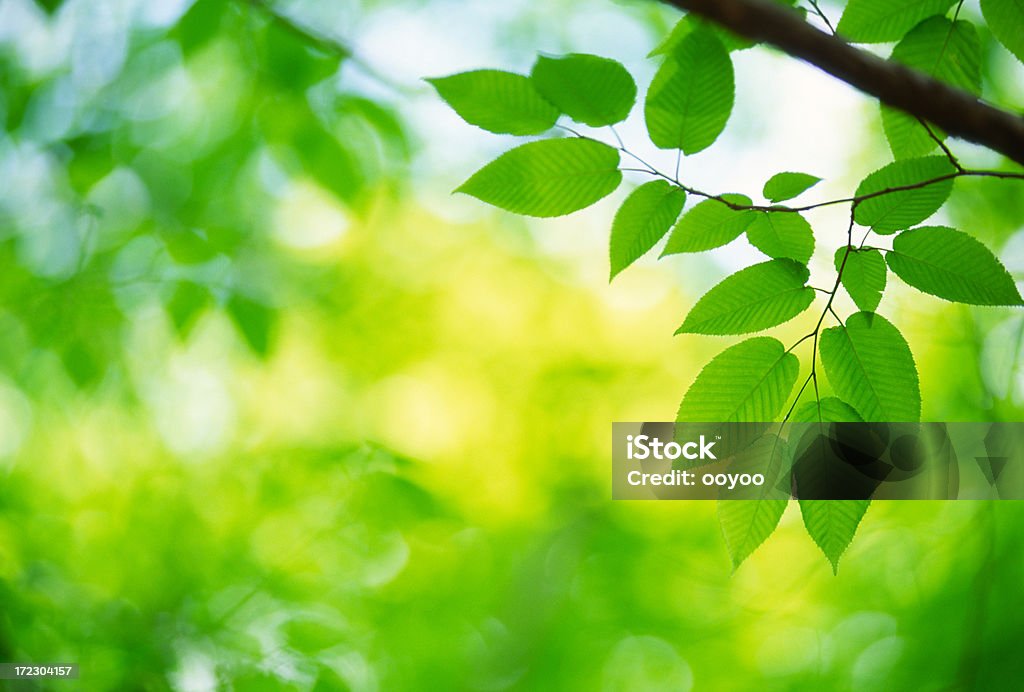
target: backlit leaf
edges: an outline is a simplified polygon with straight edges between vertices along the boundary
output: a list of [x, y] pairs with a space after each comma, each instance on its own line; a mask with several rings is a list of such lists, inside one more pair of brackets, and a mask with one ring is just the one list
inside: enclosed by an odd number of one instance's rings
[[[722, 246], [730, 242], [743, 233], [756, 217], [756, 212], [749, 210], [736, 210], [718, 200], [710, 199], [696, 205], [682, 217], [672, 231], [662, 256], [673, 254], [699, 252]], [[724, 194], [722, 198], [736, 205], [750, 205], [751, 201], [748, 197], [738, 194]]]
[[770, 257], [792, 259], [804, 265], [808, 262], [814, 250], [814, 235], [810, 224], [797, 212], [758, 212], [757, 217], [747, 230], [747, 237], [750, 243]]
[[677, 420], [681, 422], [769, 422], [777, 417], [790, 394], [798, 376], [799, 362], [795, 355], [786, 352], [781, 342], [771, 337], [755, 337], [730, 347], [714, 358], [700, 373], [685, 395], [679, 409]]
[[799, 503], [804, 523], [808, 533], [832, 564], [833, 572], [837, 572], [839, 559], [851, 542], [862, 519], [870, 504], [870, 500], [800, 500]]
[[951, 228], [937, 226], [916, 228], [899, 234], [893, 241], [893, 251], [887, 254], [888, 266], [906, 283], [922, 291], [951, 301], [980, 305], [1022, 305], [1022, 299], [1013, 279], [1006, 269], [987, 247], [970, 235]]
[[821, 181], [821, 178], [809, 174], [797, 172], [783, 172], [774, 175], [765, 183], [762, 196], [774, 203], [785, 201], [794, 198]]
[[852, 249], [848, 254], [845, 246], [838, 249], [833, 260], [837, 271], [842, 267], [841, 283], [860, 310], [874, 312], [877, 308], [886, 285], [887, 274], [885, 261], [879, 251], [872, 249], [862, 250]]
[[605, 144], [582, 138], [532, 141], [503, 154], [482, 168], [456, 190], [508, 211], [531, 216], [550, 217], [568, 214], [591, 205], [614, 191], [621, 181], [618, 151]]
[[613, 221], [610, 243], [610, 261], [612, 278], [653, 247], [668, 231], [679, 215], [685, 203], [686, 193], [680, 188], [664, 180], [657, 180], [646, 183], [635, 189], [623, 203]]
[[897, 328], [878, 314], [859, 311], [848, 318], [845, 325], [826, 329], [821, 335], [819, 346], [822, 364], [829, 381], [837, 395], [850, 404], [867, 422], [915, 422], [920, 419], [921, 399], [916, 366], [909, 347]]
[[732, 111], [735, 89], [733, 67], [728, 53], [718, 38], [709, 31], [699, 30], [687, 34], [666, 58], [650, 85], [645, 105], [645, 120], [651, 140], [657, 147], [665, 149], [680, 149], [686, 154], [694, 154], [710, 146], [722, 132]]
[[726, 278], [702, 297], [692, 309], [676, 333], [729, 335], [755, 332], [781, 324], [801, 313], [814, 301], [814, 290], [806, 286], [809, 273], [806, 266], [787, 259], [776, 259], [746, 268]]
[[900, 39], [917, 24], [930, 16], [943, 14], [954, 4], [955, 0], [850, 0], [847, 4], [836, 30], [846, 38], [854, 42], [869, 43], [895, 41]]
[[455, 74], [451, 76], [427, 79], [445, 101], [467, 122], [494, 133], [520, 135], [539, 134], [551, 128], [555, 123], [560, 112], [538, 93], [533, 81], [526, 76], [500, 70], [484, 69]]
[[[952, 191], [953, 181], [950, 176], [931, 184], [929, 181], [951, 175], [956, 171], [947, 159], [941, 156], [928, 157], [896, 161], [872, 173], [861, 182], [856, 191], [855, 196], [873, 195], [857, 204], [855, 215], [856, 223], [871, 227], [876, 233], [887, 234], [913, 226], [928, 218], [940, 208]], [[891, 192], [887, 190], [908, 187], [912, 188]]]
[[633, 106], [637, 95], [637, 87], [631, 75], [620, 63], [606, 58], [585, 54], [571, 54], [560, 57], [539, 56], [532, 70], [531, 77], [538, 92], [547, 100], [575, 121], [594, 127], [609, 125], [625, 120]]

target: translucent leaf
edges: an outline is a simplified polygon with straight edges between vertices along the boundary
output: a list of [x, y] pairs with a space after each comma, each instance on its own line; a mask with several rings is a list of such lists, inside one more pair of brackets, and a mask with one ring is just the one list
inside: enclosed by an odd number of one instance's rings
[[718, 38], [710, 31], [698, 30], [686, 35], [666, 58], [649, 87], [645, 107], [645, 120], [651, 140], [657, 147], [665, 149], [680, 149], [687, 154], [694, 154], [710, 146], [722, 132], [732, 111], [735, 90], [733, 67], [728, 53]]
[[[743, 233], [756, 217], [756, 212], [749, 210], [735, 210], [718, 200], [710, 199], [698, 204], [685, 214], [672, 231], [662, 256], [674, 254], [699, 252], [722, 246], [730, 242]], [[748, 197], [738, 194], [726, 194], [721, 197], [736, 205], [750, 205], [751, 201]]]
[[870, 500], [799, 500], [801, 512], [807, 532], [829, 560], [833, 568], [833, 572], [837, 573], [839, 559], [850, 544], [862, 519], [870, 504]]
[[[936, 77], [938, 79], [976, 94], [981, 92], [981, 44], [974, 26], [965, 21], [952, 22], [943, 17], [934, 17], [923, 22], [908, 33], [893, 50], [892, 59]], [[883, 127], [895, 158], [922, 156], [934, 150], [937, 144], [922, 123], [912, 116], [892, 108], [881, 106]], [[944, 134], [933, 126], [932, 131], [937, 137], [944, 138]]]
[[809, 174], [797, 172], [781, 172], [771, 177], [765, 184], [763, 190], [763, 196], [771, 202], [776, 203], [794, 198], [821, 181], [821, 178]]
[[531, 216], [550, 217], [568, 214], [591, 205], [614, 191], [621, 181], [618, 151], [605, 144], [582, 138], [532, 141], [505, 153], [481, 169], [456, 190], [508, 211]]
[[795, 355], [787, 353], [779, 341], [769, 337], [755, 337], [730, 347], [714, 358], [700, 373], [682, 400], [677, 418], [681, 422], [748, 422], [771, 421], [779, 414], [798, 377], [799, 363]]
[[849, 403], [867, 422], [917, 422], [920, 418], [921, 400], [916, 366], [908, 345], [896, 327], [879, 315], [867, 312], [858, 312], [848, 318], [845, 326], [839, 326], [827, 329], [821, 334], [819, 346], [822, 364], [833, 389], [840, 398]]
[[179, 337], [183, 339], [187, 338], [201, 315], [213, 301], [213, 296], [206, 287], [196, 283], [187, 281], [182, 281], [177, 284], [166, 304], [166, 308]]
[[685, 203], [686, 193], [680, 188], [664, 180], [657, 180], [646, 183], [635, 189], [623, 203], [613, 221], [610, 243], [610, 261], [612, 278], [653, 247], [668, 231], [679, 215]]
[[777, 259], [746, 268], [728, 277], [714, 287], [699, 300], [676, 333], [728, 335], [752, 333], [781, 324], [801, 313], [814, 301], [814, 290], [806, 286], [809, 272], [806, 266], [787, 259]]
[[792, 259], [804, 265], [808, 262], [814, 250], [814, 239], [812, 227], [800, 214], [793, 212], [759, 212], [757, 217], [747, 230], [747, 236], [750, 243], [770, 257]]
[[796, 409], [790, 419], [793, 423], [823, 422], [827, 423], [834, 422], [863, 422], [861, 416], [848, 404], [836, 397], [823, 397], [820, 402], [820, 410], [818, 401], [807, 401]]
[[837, 27], [838, 32], [853, 42], [869, 43], [893, 41], [899, 40], [911, 29], [923, 20], [934, 15], [943, 14], [954, 4], [955, 0], [849, 0]]
[[1020, 0], [981, 0], [981, 8], [988, 26], [997, 39], [1022, 62], [1024, 62], [1024, 2]]
[[741, 473], [747, 471], [761, 473], [766, 477], [762, 486], [737, 487], [732, 494], [732, 499], [718, 502], [718, 517], [732, 562], [735, 569], [773, 533], [788, 504], [788, 495], [777, 486], [781, 470], [788, 468], [789, 449], [786, 442], [774, 435], [764, 435], [742, 452], [730, 466], [729, 473]]
[[893, 249], [887, 256], [889, 267], [906, 283], [922, 291], [950, 301], [981, 305], [1019, 305], [1024, 304], [1013, 279], [1006, 269], [987, 247], [970, 235], [951, 228], [937, 226], [918, 228], [901, 233], [893, 240]]
[[843, 265], [847, 250], [845, 246], [838, 249], [834, 258], [834, 263], [837, 273], [842, 265], [841, 283], [860, 310], [874, 312], [877, 308], [886, 285], [887, 274], [885, 261], [878, 250], [851, 250]]
[[781, 342], [771, 337], [755, 337], [730, 347], [714, 358], [700, 373], [685, 395], [679, 409], [677, 420], [681, 422], [769, 422], [777, 417], [791, 393], [799, 373], [799, 362], [795, 355], [786, 352]]
[[572, 54], [560, 57], [539, 56], [532, 70], [531, 77], [538, 92], [547, 100], [575, 121], [594, 127], [614, 124], [626, 119], [635, 102], [637, 94], [636, 84], [626, 68], [614, 60], [587, 54]]
[[467, 122], [494, 133], [520, 135], [539, 134], [551, 128], [555, 123], [559, 114], [558, 110], [540, 95], [531, 79], [523, 75], [497, 70], [486, 69], [461, 73], [445, 77], [427, 79], [450, 106]]
[[[856, 223], [871, 227], [876, 233], [887, 234], [910, 227], [925, 220], [938, 210], [950, 195], [953, 184], [952, 177], [938, 182], [895, 192], [885, 192], [864, 200], [857, 205], [855, 213]], [[935, 156], [922, 158], [900, 160], [887, 165], [866, 177], [857, 188], [855, 195], [859, 197], [892, 189], [917, 185], [954, 173], [953, 167], [945, 157]]]
[[700, 30], [714, 32], [728, 51], [742, 50], [752, 47], [755, 43], [722, 29], [716, 25], [705, 22], [695, 15], [687, 14], [680, 19], [666, 38], [651, 51], [647, 57], [655, 57], [672, 53], [684, 37], [695, 31]]

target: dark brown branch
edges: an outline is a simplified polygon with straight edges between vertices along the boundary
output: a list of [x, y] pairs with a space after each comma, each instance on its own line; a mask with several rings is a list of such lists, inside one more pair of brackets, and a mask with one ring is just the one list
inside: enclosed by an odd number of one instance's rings
[[967, 92], [950, 86], [919, 72], [853, 47], [841, 38], [824, 33], [803, 20], [796, 12], [770, 0], [662, 0], [667, 3], [710, 20], [745, 38], [773, 45], [788, 54], [811, 64], [890, 106], [935, 124], [949, 134], [986, 147], [1024, 165], [1024, 117], [1000, 109], [981, 101]]

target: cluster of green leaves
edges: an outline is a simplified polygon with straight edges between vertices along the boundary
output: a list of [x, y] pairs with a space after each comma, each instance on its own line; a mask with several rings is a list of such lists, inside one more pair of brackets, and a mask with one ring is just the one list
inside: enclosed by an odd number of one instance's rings
[[[942, 133], [906, 113], [882, 108], [882, 121], [895, 161], [863, 178], [852, 198], [797, 207], [785, 205], [820, 182], [818, 176], [786, 170], [764, 183], [762, 205], [739, 193], [709, 194], [692, 188], [646, 164], [623, 146], [614, 147], [592, 136], [556, 137], [529, 142], [504, 153], [475, 174], [457, 190], [511, 212], [541, 217], [558, 216], [582, 209], [611, 194], [622, 183], [620, 152], [630, 153], [655, 179], [636, 186], [624, 199], [610, 226], [610, 266], [612, 279], [668, 236], [661, 257], [719, 248], [743, 236], [767, 258], [722, 280], [696, 302], [676, 334], [748, 335], [776, 327], [808, 312], [816, 301], [816, 290], [809, 282], [816, 234], [802, 212], [824, 204], [850, 202], [851, 215], [846, 244], [835, 253], [833, 286], [811, 319], [813, 330], [790, 348], [771, 336], [755, 336], [725, 349], [702, 370], [682, 400], [676, 419], [681, 422], [800, 421], [919, 421], [921, 414], [920, 385], [911, 348], [897, 327], [877, 312], [891, 271], [909, 286], [946, 300], [975, 305], [1020, 305], [1024, 302], [1011, 276], [992, 252], [968, 233], [943, 226], [921, 226], [950, 198], [956, 178], [969, 174], [942, 144]], [[429, 81], [465, 121], [495, 133], [537, 136], [555, 127], [561, 115], [589, 127], [612, 126], [628, 117], [638, 92], [629, 72], [617, 63], [594, 55], [540, 56], [529, 76], [484, 69]], [[690, 155], [710, 147], [724, 130], [735, 102], [735, 84], [731, 53], [751, 45], [687, 15], [652, 55], [662, 61], [646, 92], [642, 112], [650, 140], [656, 147]], [[837, 30], [856, 42], [897, 42], [891, 58], [976, 94], [981, 92], [981, 56], [977, 30], [968, 21], [945, 17], [954, 0], [853, 0], [846, 8]], [[731, 501], [720, 503], [721, 524], [736, 567], [773, 532], [788, 503], [764, 495], [757, 506]], [[809, 534], [836, 568], [869, 504], [865, 501], [801, 501], [800, 508]], [[1024, 16], [1011, 0], [985, 0], [985, 16], [1005, 22], [995, 32], [1019, 58]], [[814, 338], [809, 374], [794, 398], [801, 371], [795, 346]], [[860, 310], [842, 320], [832, 307], [841, 286]], [[819, 358], [833, 395], [820, 396], [817, 369]], [[864, 244], [870, 234], [893, 237], [889, 249]], [[788, 445], [771, 435], [772, 457], [789, 455]], [[816, 400], [797, 407], [811, 380]], [[865, 241], [855, 244], [854, 229], [865, 229]], [[822, 328], [830, 313], [838, 324]], [[941, 144], [944, 155], [930, 155]]]
[[[405, 127], [392, 107], [340, 86], [335, 79], [347, 58], [342, 47], [313, 44], [268, 5], [262, 12], [231, 0], [195, 0], [175, 23], [162, 28], [131, 27], [131, 58], [109, 84], [77, 101], [46, 106], [44, 96], [67, 80], [67, 65], [40, 73], [18, 63], [17, 56], [0, 51], [0, 138], [53, 156], [56, 198], [76, 224], [79, 238], [60, 238], [77, 258], [56, 269], [41, 270], [27, 259], [33, 220], [0, 207], [0, 216], [11, 230], [0, 243], [7, 270], [0, 286], [0, 299], [25, 330], [29, 348], [56, 354], [72, 385], [90, 389], [115, 380], [123, 362], [122, 338], [136, 306], [156, 302], [164, 307], [170, 327], [185, 341], [205, 314], [217, 311], [231, 319], [242, 342], [259, 358], [272, 351], [284, 297], [275, 277], [292, 270], [285, 257], [271, 246], [273, 190], [253, 172], [271, 160], [279, 189], [286, 180], [307, 180], [353, 214], [363, 213], [397, 161], [406, 161], [411, 153]], [[141, 105], [164, 97], [154, 94], [154, 85], [189, 83], [192, 96], [156, 115], [135, 116]], [[45, 138], [35, 123], [38, 118], [66, 118], [71, 125], [54, 140]], [[52, 1], [43, 5], [55, 23], [71, 8]], [[15, 372], [30, 370], [20, 362], [9, 369]], [[181, 122], [202, 123], [187, 132]]]

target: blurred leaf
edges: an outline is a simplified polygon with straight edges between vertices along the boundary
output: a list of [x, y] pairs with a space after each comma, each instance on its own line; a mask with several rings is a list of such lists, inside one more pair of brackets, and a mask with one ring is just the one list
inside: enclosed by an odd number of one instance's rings
[[614, 219], [611, 232], [610, 249], [611, 279], [653, 247], [668, 231], [679, 215], [685, 203], [686, 192], [665, 180], [655, 180], [636, 188], [622, 204]]
[[819, 347], [823, 367], [834, 390], [841, 399], [847, 402], [868, 422], [915, 422], [920, 420], [921, 400], [916, 366], [909, 347], [897, 328], [879, 315], [866, 312], [858, 312], [847, 319], [846, 325], [827, 329], [821, 334]]
[[814, 301], [814, 290], [806, 286], [810, 271], [805, 266], [787, 259], [776, 259], [746, 268], [728, 277], [707, 292], [693, 307], [676, 333], [731, 335], [759, 331], [784, 323], [802, 312]]
[[943, 14], [954, 4], [955, 0], [850, 0], [847, 4], [837, 27], [837, 31], [852, 42], [873, 43], [899, 40], [918, 23], [931, 16]]
[[799, 372], [799, 362], [796, 356], [787, 352], [778, 340], [768, 337], [754, 337], [724, 350], [702, 369], [682, 400], [677, 417], [679, 422], [766, 422], [774, 420], [781, 411], [793, 388]]
[[559, 111], [539, 94], [534, 81], [523, 75], [492, 69], [486, 69], [460, 73], [445, 77], [426, 79], [445, 101], [467, 122], [494, 133], [520, 135], [539, 134], [553, 127], [559, 115]]
[[[953, 185], [952, 177], [935, 183], [930, 183], [911, 189], [882, 194], [864, 200], [856, 206], [855, 221], [862, 225], [871, 227], [876, 233], [889, 234], [909, 227], [925, 220], [937, 211], [950, 195]], [[917, 185], [952, 174], [956, 171], [943, 155], [921, 158], [900, 160], [889, 164], [867, 176], [858, 186], [855, 195], [859, 197], [891, 189]]]
[[327, 79], [338, 71], [342, 59], [340, 55], [328, 53], [312, 45], [310, 39], [300, 35], [272, 19], [267, 25], [263, 35], [264, 43], [263, 63], [265, 68], [265, 74], [275, 86], [283, 90], [304, 93], [310, 86]]
[[891, 269], [906, 283], [922, 291], [950, 301], [979, 305], [1020, 305], [1024, 303], [1011, 275], [989, 249], [968, 234], [948, 227], [935, 226], [915, 228], [897, 235], [893, 242], [893, 249], [886, 258]]
[[166, 304], [166, 308], [179, 337], [183, 339], [187, 339], [199, 318], [213, 302], [213, 296], [205, 286], [189, 281], [183, 281], [177, 283]]
[[834, 265], [837, 271], [842, 267], [841, 283], [860, 310], [872, 312], [877, 308], [886, 285], [887, 274], [885, 261], [879, 251], [872, 249], [862, 250], [852, 249], [846, 258], [847, 247], [838, 248], [834, 258]]
[[216, 249], [210, 243], [205, 233], [199, 230], [190, 228], [160, 228], [160, 235], [169, 253], [176, 262], [183, 264], [197, 264], [207, 262], [218, 254]]
[[822, 397], [820, 402], [814, 401], [807, 402], [796, 409], [790, 419], [792, 423], [831, 422], [863, 422], [861, 416], [848, 404], [836, 397]]
[[710, 146], [723, 131], [731, 113], [735, 96], [734, 74], [730, 56], [716, 36], [709, 31], [699, 30], [686, 35], [666, 58], [650, 85], [645, 105], [645, 120], [651, 140], [658, 147], [664, 149], [680, 149], [686, 154], [694, 154]]
[[611, 125], [626, 119], [635, 102], [637, 87], [630, 73], [618, 62], [602, 57], [585, 54], [571, 54], [559, 57], [539, 56], [532, 70], [531, 79], [542, 96], [575, 121], [594, 127]]
[[837, 573], [839, 559], [851, 542], [862, 519], [870, 504], [870, 500], [800, 500], [799, 504], [807, 532], [832, 564], [833, 572]]
[[[698, 204], [685, 214], [672, 231], [662, 256], [681, 253], [699, 252], [726, 245], [743, 233], [757, 217], [756, 212], [751, 210], [735, 210], [715, 199], [709, 199]], [[736, 205], [750, 205], [751, 201], [748, 197], [738, 194], [724, 194], [722, 198]]]
[[183, 53], [187, 56], [202, 47], [220, 32], [223, 20], [227, 12], [229, 4], [228, 0], [195, 0], [187, 11], [179, 20], [169, 35], [181, 45]]
[[57, 12], [62, 6], [65, 0], [34, 0], [35, 4], [45, 11], [46, 13], [51, 15]]
[[591, 205], [614, 191], [621, 181], [622, 175], [618, 169], [619, 153], [610, 146], [588, 139], [574, 138], [537, 141], [525, 144], [505, 153], [478, 171], [466, 182], [456, 190], [508, 211], [530, 216], [549, 217], [565, 215]]
[[[981, 46], [975, 27], [966, 21], [951, 22], [943, 17], [934, 17], [923, 22], [908, 33], [893, 50], [892, 59], [931, 75], [942, 81], [976, 94], [981, 92]], [[937, 144], [917, 118], [895, 109], [881, 105], [882, 120], [887, 139], [896, 158], [905, 158], [925, 155], [934, 150]], [[932, 132], [939, 138], [944, 138], [944, 134], [933, 126]]]
[[237, 293], [231, 296], [226, 307], [229, 315], [252, 351], [264, 359], [269, 354], [276, 320], [276, 311], [268, 305], [256, 301]]
[[812, 255], [815, 244], [813, 230], [808, 222], [797, 212], [757, 212], [757, 217], [747, 230], [747, 236], [750, 243], [770, 257], [791, 259], [805, 265]]
[[797, 172], [782, 172], [774, 175], [765, 183], [762, 196], [774, 203], [785, 201], [794, 198], [821, 181], [821, 178], [809, 174]]
[[981, 8], [985, 19], [989, 28], [999, 41], [1016, 56], [1019, 61], [1024, 62], [1024, 6], [1020, 0], [981, 0]]

